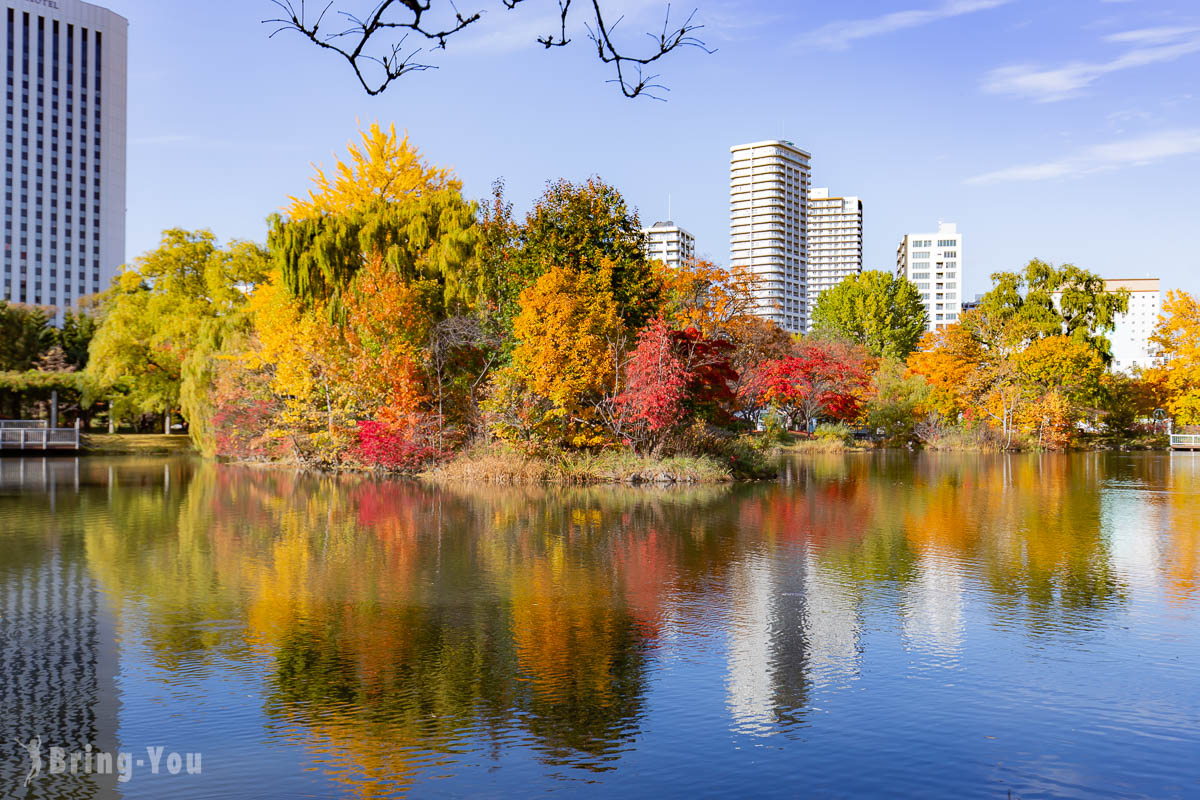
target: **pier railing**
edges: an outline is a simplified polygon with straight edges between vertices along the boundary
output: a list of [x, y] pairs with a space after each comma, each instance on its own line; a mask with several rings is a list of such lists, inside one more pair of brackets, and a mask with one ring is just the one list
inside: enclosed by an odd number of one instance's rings
[[20, 421], [6, 420], [0, 422], [0, 450], [16, 450], [79, 449], [81, 428], [78, 420], [73, 428], [51, 428], [43, 421]]
[[1172, 434], [1170, 438], [1171, 447], [1174, 449], [1200, 450], [1200, 435], [1194, 434]]

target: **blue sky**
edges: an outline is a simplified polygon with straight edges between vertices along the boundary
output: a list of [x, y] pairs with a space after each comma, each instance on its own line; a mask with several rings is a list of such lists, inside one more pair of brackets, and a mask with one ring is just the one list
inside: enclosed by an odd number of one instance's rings
[[[130, 19], [128, 258], [153, 246], [166, 226], [208, 227], [221, 237], [264, 239], [264, 218], [306, 187], [314, 162], [329, 163], [362, 124], [376, 119], [406, 129], [428, 159], [456, 170], [470, 196], [481, 198], [501, 175], [518, 210], [527, 209], [549, 178], [599, 175], [619, 188], [647, 222], [665, 217], [670, 194], [674, 220], [696, 234], [699, 253], [724, 264], [728, 257], [728, 146], [783, 136], [813, 154], [813, 184], [864, 198], [867, 267], [891, 268], [900, 235], [954, 220], [966, 236], [967, 295], [986, 291], [991, 271], [1014, 268], [1033, 257], [1078, 264], [1108, 277], [1159, 276], [1165, 287], [1200, 292], [1200, 8], [1196, 0], [717, 0], [693, 0], [713, 55], [682, 50], [661, 64], [667, 102], [623, 99], [579, 30], [571, 47], [546, 52], [532, 41], [553, 25], [554, 0], [530, 0], [509, 12], [496, 0], [457, 0], [461, 10], [486, 9], [484, 20], [431, 58], [439, 69], [404, 77], [376, 99], [363, 93], [346, 64], [291, 35], [268, 39], [269, 0], [109, 0], [107, 6]], [[631, 37], [660, 26], [665, 4], [654, 0], [608, 0], [627, 15], [619, 29]]]

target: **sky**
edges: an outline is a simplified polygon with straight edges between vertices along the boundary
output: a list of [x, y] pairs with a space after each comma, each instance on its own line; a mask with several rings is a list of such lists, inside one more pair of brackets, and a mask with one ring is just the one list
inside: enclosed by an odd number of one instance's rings
[[[507, 11], [500, 0], [457, 0], [460, 11], [484, 10], [483, 18], [428, 58], [437, 69], [405, 75], [376, 98], [364, 93], [346, 62], [286, 32], [269, 39], [276, 8], [269, 0], [110, 0], [103, 4], [130, 19], [128, 110], [128, 259], [155, 246], [166, 227], [209, 228], [221, 238], [265, 239], [265, 218], [308, 187], [314, 164], [330, 165], [363, 124], [394, 122], [431, 162], [454, 169], [470, 198], [483, 198], [500, 177], [520, 214], [530, 207], [549, 179], [599, 176], [620, 189], [646, 225], [670, 215], [696, 236], [699, 255], [728, 263], [728, 147], [738, 143], [784, 137], [812, 154], [812, 184], [864, 200], [865, 268], [894, 269], [896, 247], [904, 233], [934, 231], [939, 220], [957, 223], [963, 233], [966, 297], [988, 290], [991, 272], [1018, 268], [1032, 258], [1073, 263], [1106, 277], [1160, 277], [1163, 289], [1200, 290], [1200, 1], [1181, 0], [692, 0], [709, 52], [679, 49], [658, 64], [665, 100], [623, 98], [586, 37], [583, 12], [574, 17], [568, 47], [545, 50], [534, 39], [555, 29], [556, 0], [527, 0]], [[603, 0], [631, 48], [646, 45], [645, 32], [661, 29], [667, 4], [658, 0]], [[340, 8], [361, 10], [371, 3], [338, 0]], [[675, 2], [672, 20], [694, 7]]]

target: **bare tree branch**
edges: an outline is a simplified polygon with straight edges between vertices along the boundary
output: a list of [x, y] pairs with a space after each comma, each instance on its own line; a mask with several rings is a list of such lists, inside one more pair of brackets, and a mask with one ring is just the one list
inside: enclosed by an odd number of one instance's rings
[[[307, 13], [306, 0], [270, 0], [282, 11], [281, 16], [263, 21], [276, 26], [270, 37], [285, 31], [295, 31], [319, 47], [339, 54], [350, 64], [364, 90], [370, 95], [380, 95], [392, 82], [409, 73], [437, 68], [417, 59], [426, 47], [407, 44], [411, 35], [431, 49], [446, 49], [447, 39], [484, 18], [481, 10], [464, 16], [450, 0], [379, 0], [364, 18], [333, 7], [339, 0], [328, 0], [314, 19]], [[583, 23], [602, 63], [614, 65], [616, 76], [608, 82], [618, 84], [626, 98], [642, 96], [663, 100], [657, 93], [668, 89], [658, 81], [659, 74], [646, 74], [644, 68], [679, 48], [692, 47], [712, 53], [695, 34], [704, 26], [695, 23], [695, 9], [679, 27], [672, 26], [669, 3], [661, 32], [646, 34], [653, 42], [646, 52], [635, 55], [627, 53], [613, 38], [622, 16], [610, 24], [604, 19], [601, 0], [591, 0], [591, 19]], [[559, 28], [535, 39], [546, 49], [569, 45], [568, 24], [574, 0], [559, 0]], [[452, 9], [452, 17], [439, 24], [428, 19], [437, 13], [431, 9], [435, 4]], [[344, 23], [328, 33], [324, 27], [331, 12]], [[504, 8], [511, 11], [526, 0], [500, 0]], [[384, 44], [376, 50], [368, 49], [374, 42]]]

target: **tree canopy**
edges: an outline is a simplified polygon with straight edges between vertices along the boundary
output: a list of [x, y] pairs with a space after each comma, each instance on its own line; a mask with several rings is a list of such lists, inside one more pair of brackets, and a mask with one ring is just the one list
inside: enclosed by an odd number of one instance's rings
[[851, 276], [819, 295], [813, 314], [814, 331], [823, 335], [846, 339], [861, 345], [873, 356], [903, 359], [916, 349], [927, 324], [927, 314], [916, 285], [904, 278], [882, 271], [868, 271], [859, 275]]
[[183, 364], [198, 344], [206, 321], [230, 315], [243, 305], [249, 291], [266, 278], [267, 254], [254, 243], [234, 242], [222, 249], [210, 231], [165, 230], [160, 246], [125, 266], [98, 302], [99, 329], [90, 343], [88, 373], [111, 393], [117, 418], [144, 413], [169, 413], [179, 408]]
[[349, 144], [347, 157], [336, 162], [331, 179], [323, 169], [317, 168], [313, 188], [305, 199], [291, 198], [287, 216], [272, 216], [267, 245], [287, 291], [303, 302], [319, 301], [335, 319], [342, 319], [344, 294], [369, 259], [379, 258], [405, 281], [428, 280], [438, 285], [442, 307], [429, 310], [442, 315], [457, 304], [472, 298], [463, 276], [475, 250], [475, 206], [461, 199], [461, 183], [447, 170], [427, 164], [406, 137], [398, 137], [394, 125], [386, 131], [376, 123], [361, 133], [361, 144]]
[[1095, 348], [1107, 365], [1111, 360], [1111, 346], [1104, 334], [1113, 331], [1118, 315], [1127, 311], [1129, 306], [1129, 291], [1124, 289], [1113, 292], [1106, 292], [1104, 278], [1072, 264], [1056, 266], [1034, 258], [1019, 272], [1001, 272], [993, 274], [994, 287], [980, 301], [982, 315], [977, 319], [992, 318], [1003, 324], [1013, 323], [1021, 326], [1027, 339], [1064, 335], [1077, 339]]

